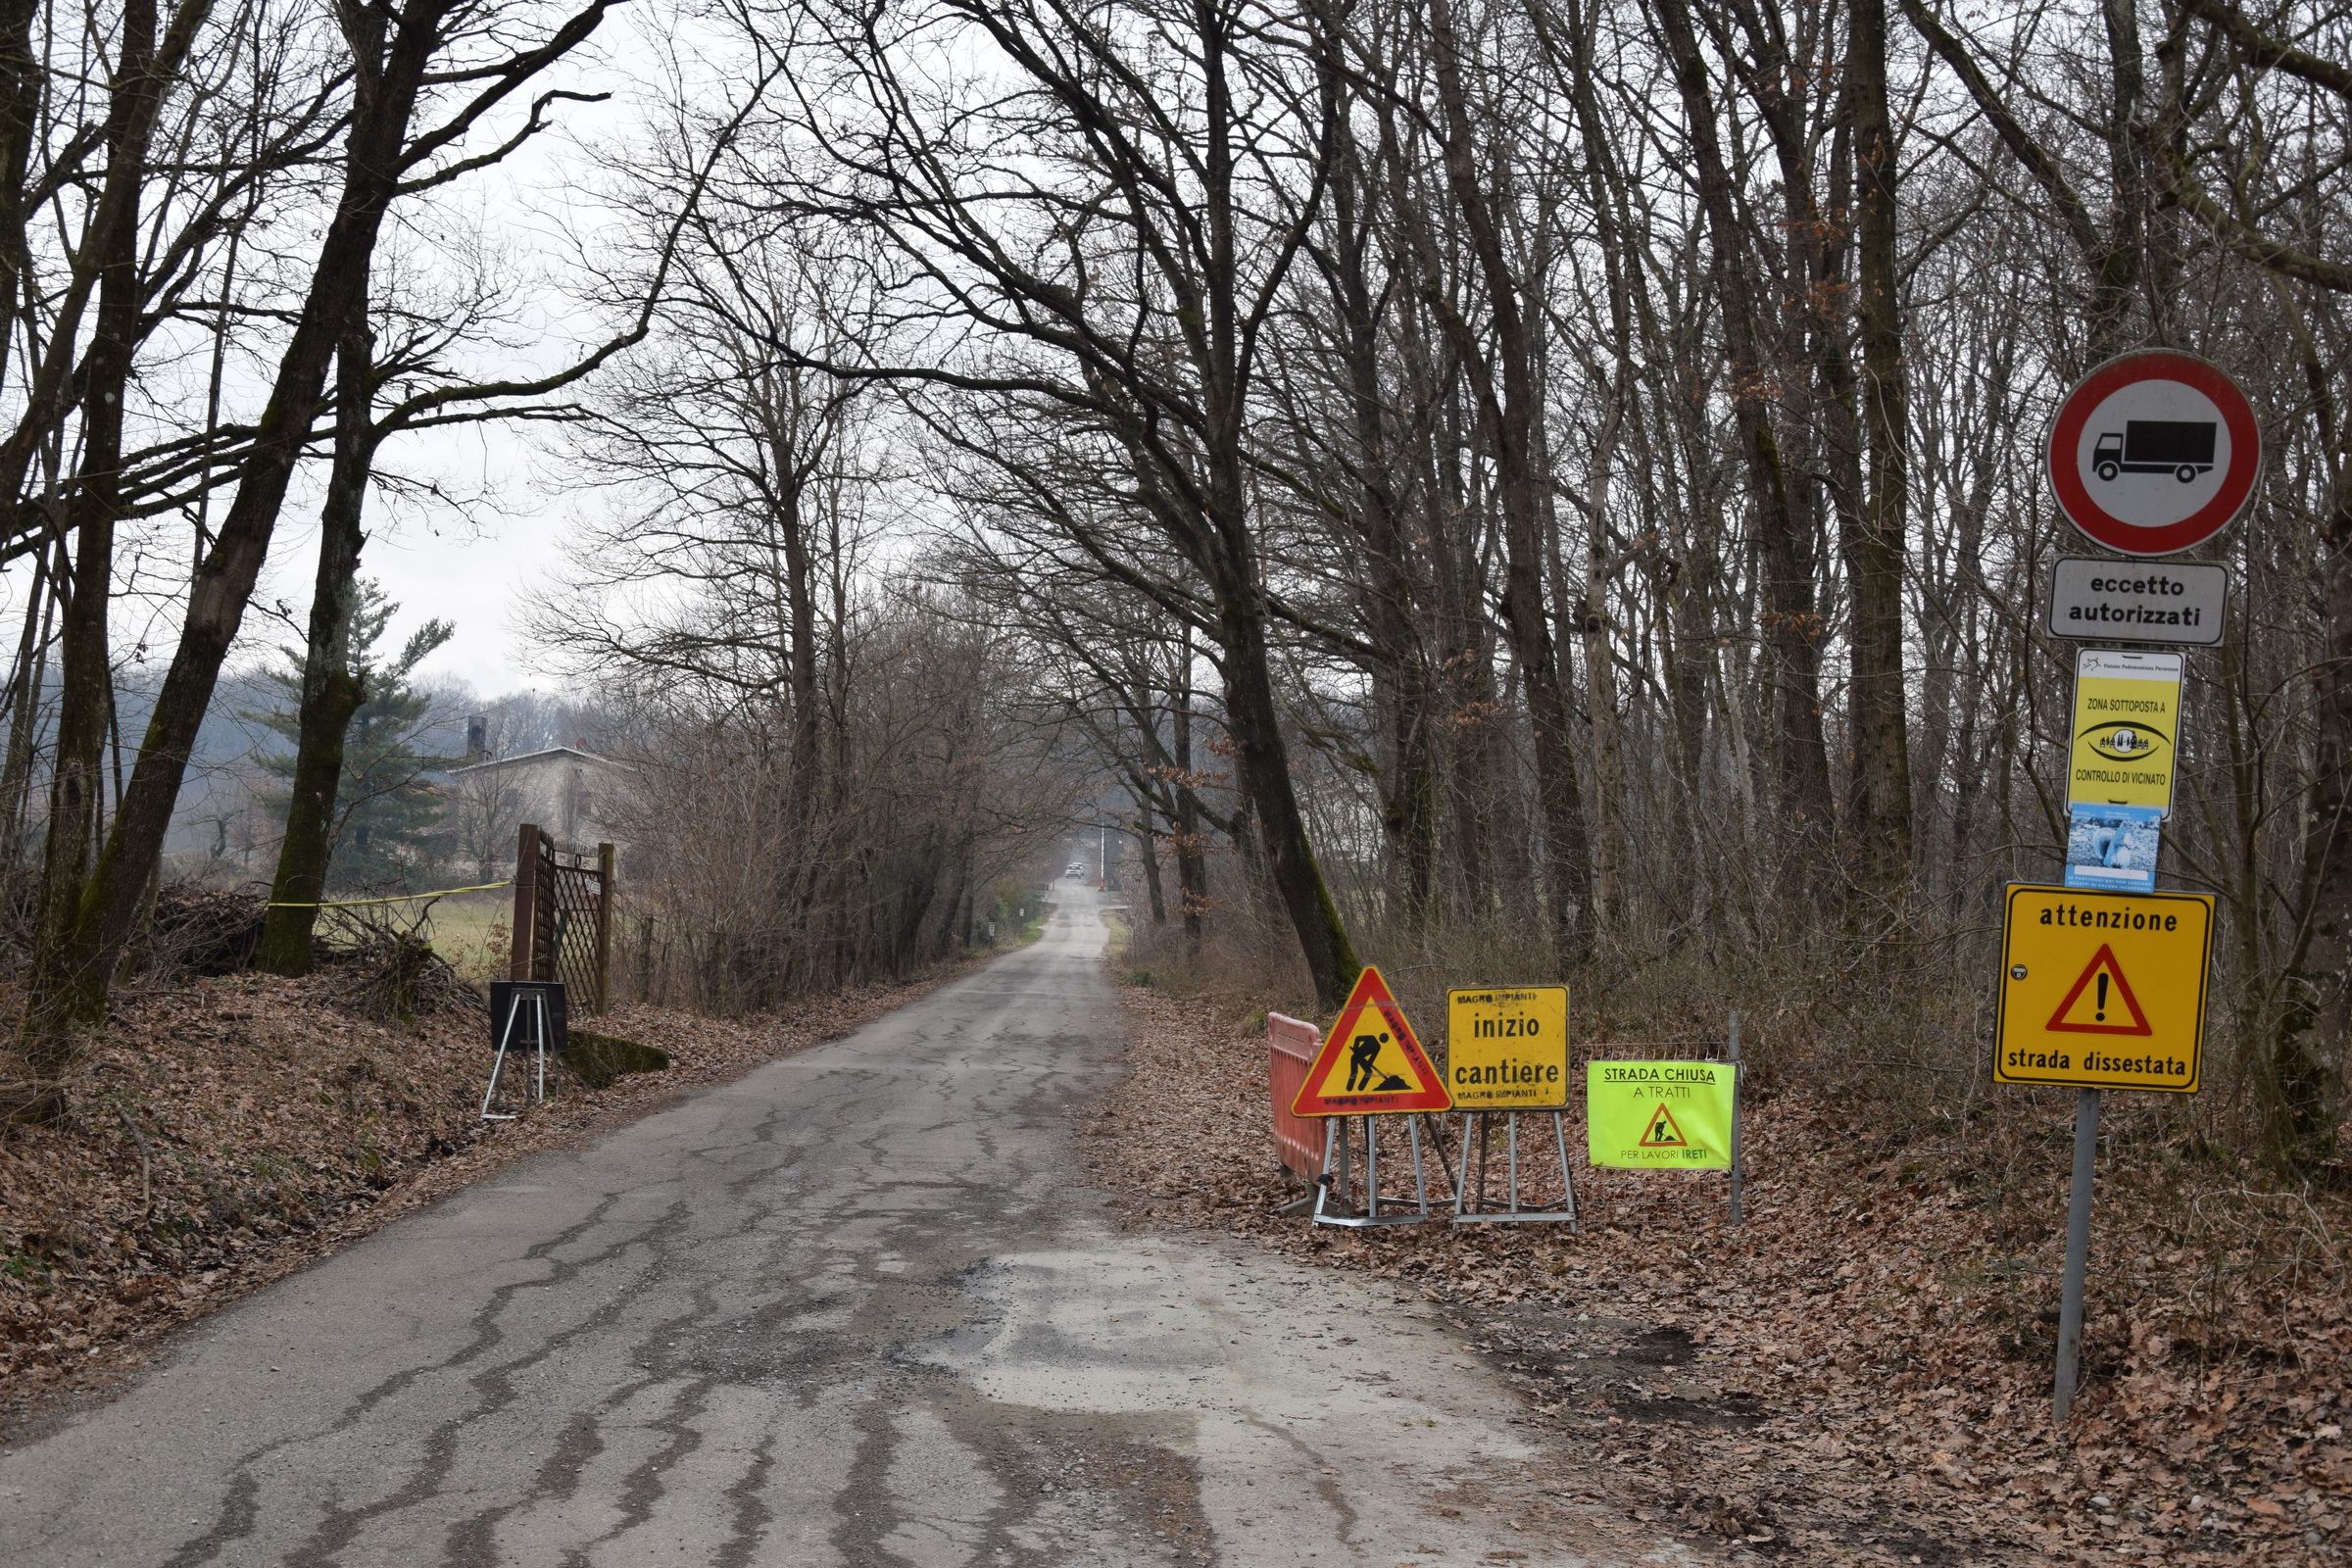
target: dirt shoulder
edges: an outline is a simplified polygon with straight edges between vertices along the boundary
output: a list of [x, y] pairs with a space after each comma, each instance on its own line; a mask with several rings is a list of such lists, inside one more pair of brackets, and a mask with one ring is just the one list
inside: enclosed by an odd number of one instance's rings
[[71, 1410], [109, 1397], [181, 1327], [530, 1153], [572, 1145], [779, 1056], [845, 1035], [960, 972], [960, 968], [910, 984], [839, 993], [773, 1015], [731, 1021], [638, 1005], [582, 1024], [668, 1051], [667, 1070], [623, 1076], [595, 1092], [560, 1073], [547, 1100], [516, 1121], [483, 1123], [477, 1112], [490, 1059], [480, 1011], [455, 1008], [401, 1025], [370, 1021], [348, 1007], [349, 980], [331, 970], [298, 981], [248, 973], [122, 998], [70, 1084], [72, 1114], [57, 1126], [0, 1128], [0, 1446], [29, 1440]]
[[[1125, 1225], [1196, 1228], [1415, 1290], [1523, 1392], [1528, 1429], [1553, 1437], [1569, 1494], [1609, 1508], [1625, 1540], [1667, 1541], [1730, 1559], [1907, 1564], [2335, 1563], [2352, 1547], [2352, 1445], [2345, 1441], [2352, 1336], [2344, 1255], [2352, 1209], [2339, 1199], [2252, 1194], [2243, 1177], [2152, 1152], [2103, 1169], [2084, 1393], [2070, 1432], [2054, 1431], [2047, 1411], [2067, 1147], [2063, 1124], [1890, 1142], [1858, 1110], [1789, 1093], [1750, 1102], [1747, 1224], [1730, 1227], [1720, 1178], [1589, 1169], [1570, 1126], [1582, 1225], [1417, 1225], [1346, 1233], [1272, 1212], [1300, 1188], [1277, 1168], [1270, 1133], [1262, 1021], [1130, 988], [1120, 1000], [1138, 1060], [1196, 1062], [1178, 1095], [1162, 1073], [1130, 1076], [1090, 1130], [1090, 1152]], [[2250, 1231], [2247, 1205], [2286, 1207], [2301, 1209]]]

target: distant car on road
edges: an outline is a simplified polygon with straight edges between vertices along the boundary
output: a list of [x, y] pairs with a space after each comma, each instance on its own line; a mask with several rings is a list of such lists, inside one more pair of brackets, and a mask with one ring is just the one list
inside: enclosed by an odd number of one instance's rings
[[1072, 878], [1083, 878], [1088, 874], [1086, 865], [1082, 862], [1072, 862], [1066, 867], [1065, 875]]

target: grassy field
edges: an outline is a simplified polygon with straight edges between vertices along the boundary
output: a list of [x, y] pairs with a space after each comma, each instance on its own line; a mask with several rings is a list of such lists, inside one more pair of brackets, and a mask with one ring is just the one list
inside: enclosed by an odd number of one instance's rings
[[509, 956], [513, 905], [511, 892], [504, 889], [436, 900], [427, 915], [423, 933], [438, 954], [469, 981], [482, 982], [505, 976]]

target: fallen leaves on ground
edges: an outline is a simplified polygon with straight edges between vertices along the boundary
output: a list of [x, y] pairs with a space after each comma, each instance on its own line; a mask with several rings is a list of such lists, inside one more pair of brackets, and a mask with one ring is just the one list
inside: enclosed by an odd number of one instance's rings
[[846, 1034], [939, 982], [866, 987], [809, 1000], [782, 1013], [729, 1022], [637, 1004], [581, 1023], [668, 1051], [668, 1070], [624, 1076], [598, 1092], [558, 1071], [549, 1100], [503, 1123], [478, 1118], [491, 1056], [481, 1010], [456, 1007], [402, 1025], [372, 1021], [348, 1009], [350, 979], [331, 967], [300, 981], [248, 973], [123, 996], [72, 1076], [70, 1115], [55, 1125], [0, 1129], [0, 1434], [20, 1434], [78, 1396], [105, 1394], [157, 1338], [513, 1161], [639, 1117], [692, 1089], [727, 1081], [773, 1057]]
[[[1864, 1105], [1787, 1092], [1748, 1106], [1745, 1225], [1731, 1227], [1721, 1175], [1596, 1170], [1583, 1164], [1581, 1120], [1568, 1121], [1582, 1224], [1422, 1225], [1342, 1232], [1272, 1212], [1304, 1188], [1275, 1164], [1262, 1018], [1237, 1025], [1210, 1004], [1134, 989], [1121, 994], [1135, 1068], [1089, 1130], [1091, 1155], [1127, 1224], [1190, 1224], [1416, 1290], [1524, 1392], [1529, 1422], [1562, 1438], [1571, 1494], [1617, 1512], [1629, 1540], [1665, 1538], [1790, 1562], [2302, 1564], [2340, 1563], [2351, 1544], [2352, 1203], [2265, 1188], [2207, 1152], [2135, 1148], [2119, 1132], [2102, 1157], [2082, 1396], [2069, 1432], [2055, 1430], [2048, 1410], [2071, 1128], [2044, 1103], [2019, 1102], [1932, 1137], [1890, 1138]], [[1548, 1119], [1522, 1119], [1523, 1173], [1533, 1197], [1557, 1193]], [[1384, 1192], [1413, 1195], [1402, 1140], [1385, 1158]], [[1431, 1164], [1431, 1197], [1450, 1213], [1450, 1189]], [[1175, 1089], [1165, 1064], [1188, 1064]]]

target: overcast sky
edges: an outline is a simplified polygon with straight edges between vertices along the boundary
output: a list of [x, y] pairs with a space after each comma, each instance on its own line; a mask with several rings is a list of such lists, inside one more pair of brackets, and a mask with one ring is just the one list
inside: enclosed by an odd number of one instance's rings
[[[364, 569], [402, 607], [391, 635], [400, 639], [430, 616], [454, 622], [457, 634], [420, 668], [425, 677], [462, 678], [488, 696], [525, 687], [547, 691], [566, 683], [537, 660], [516, 632], [522, 602], [552, 586], [568, 521], [611, 505], [608, 496], [566, 490], [547, 426], [494, 422], [402, 435], [385, 446], [378, 467], [438, 486], [447, 499], [370, 493]], [[581, 310], [562, 288], [582, 236], [592, 237], [603, 222], [601, 162], [635, 138], [661, 82], [612, 65], [615, 60], [644, 62], [651, 44], [642, 28], [662, 26], [669, 8], [659, 4], [619, 7], [600, 31], [601, 47], [560, 83], [569, 89], [612, 94], [607, 104], [563, 104], [557, 126], [499, 169], [471, 177], [459, 190], [455, 231], [472, 234], [525, 279], [530, 347], [477, 368], [496, 374], [546, 373], [600, 337], [604, 318]], [[313, 471], [288, 499], [244, 638], [253, 655], [299, 636], [316, 567], [319, 472]], [[412, 233], [396, 239], [426, 266], [433, 246]]]
[[[425, 677], [462, 677], [485, 695], [563, 684], [537, 665], [515, 629], [517, 607], [549, 582], [557, 564], [564, 523], [580, 501], [545, 490], [527, 434], [498, 425], [429, 432], [387, 454], [388, 461], [413, 474], [430, 473], [456, 494], [479, 493], [482, 498], [463, 508], [426, 502], [392, 505], [372, 496], [365, 568], [402, 608], [392, 631], [396, 641], [432, 616], [454, 622], [457, 634], [420, 668]], [[298, 618], [307, 613], [317, 551], [317, 510], [288, 508], [256, 606], [285, 604]], [[288, 629], [262, 616], [252, 626], [252, 636], [280, 643]]]

